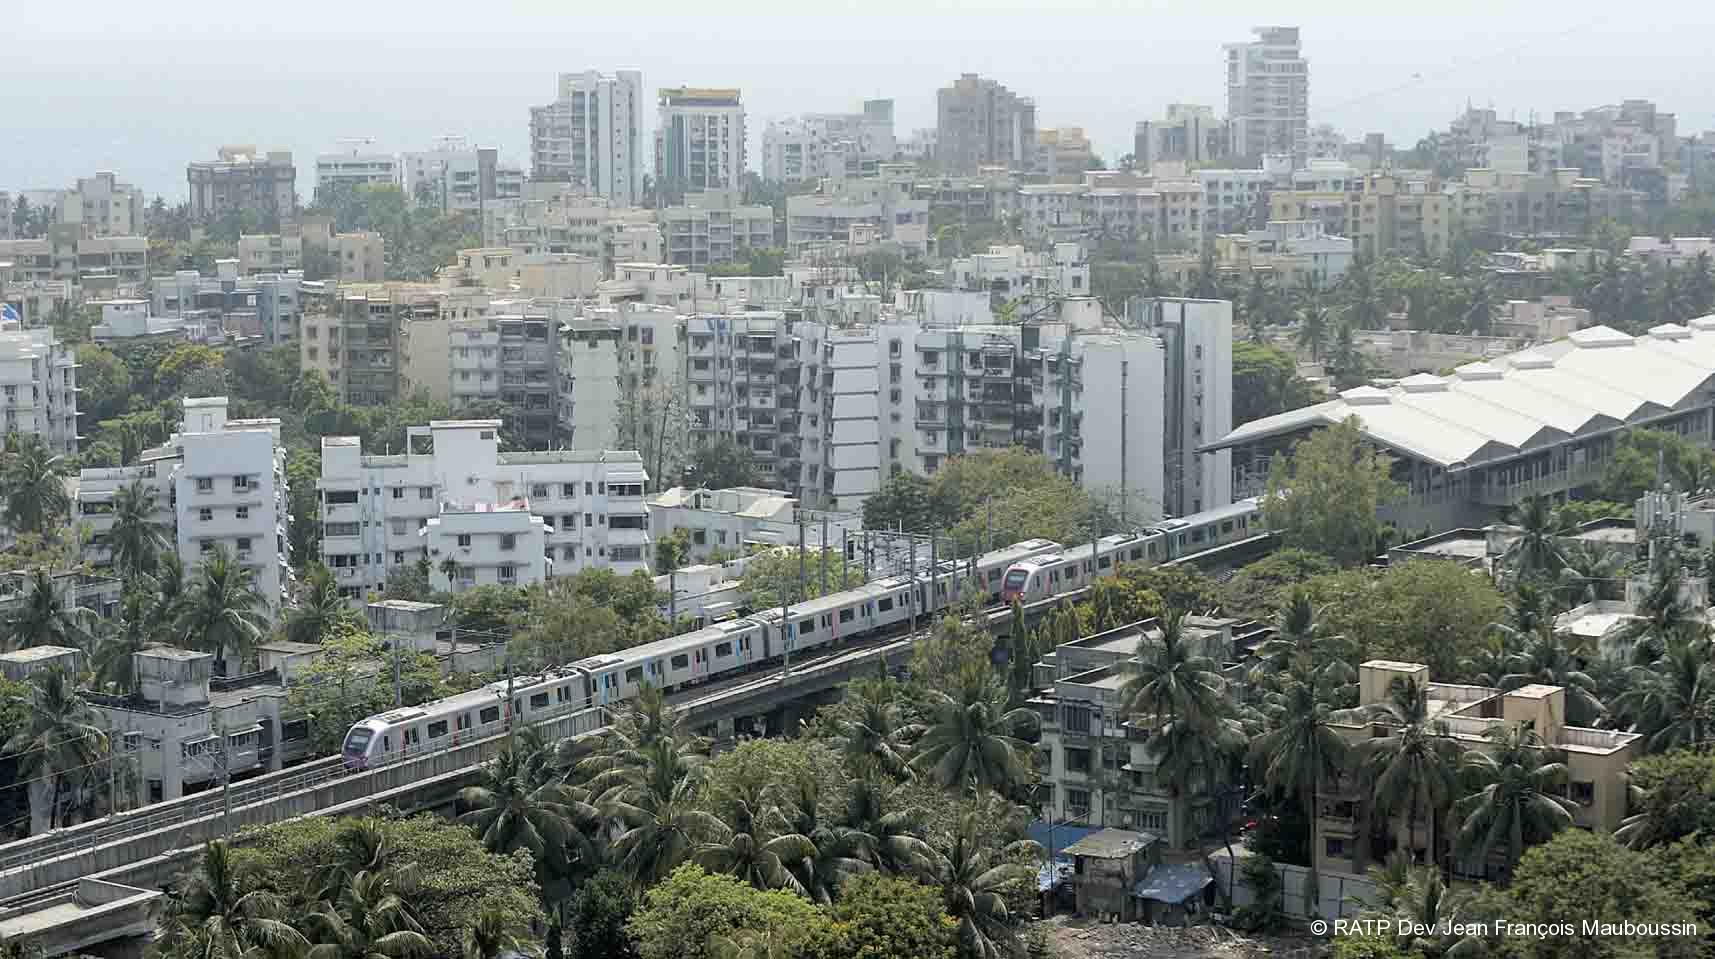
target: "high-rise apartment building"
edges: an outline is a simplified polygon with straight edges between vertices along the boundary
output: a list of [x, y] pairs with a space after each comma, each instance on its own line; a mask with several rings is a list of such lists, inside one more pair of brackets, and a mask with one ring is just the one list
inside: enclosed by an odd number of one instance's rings
[[898, 149], [893, 127], [893, 100], [867, 100], [859, 113], [827, 113], [809, 114], [767, 122], [762, 139], [761, 175], [765, 180], [784, 182], [819, 179], [830, 176], [860, 175], [865, 165], [892, 159]]
[[644, 150], [647, 146], [642, 117], [644, 99], [641, 71], [621, 70], [609, 75], [593, 71], [559, 74], [556, 101], [531, 109], [531, 174], [534, 179], [567, 181], [580, 187], [588, 193], [608, 198], [618, 205], [636, 205], [641, 199]]
[[1003, 166], [1020, 171], [1032, 171], [1036, 157], [1037, 139], [1036, 109], [1033, 101], [1017, 95], [996, 81], [968, 73], [962, 75], [950, 86], [939, 90], [937, 96], [937, 139], [935, 158], [942, 173], [969, 174], [984, 166]]
[[1155, 164], [1166, 162], [1171, 163], [1202, 164], [1226, 156], [1229, 145], [1229, 131], [1227, 123], [1216, 118], [1213, 107], [1191, 104], [1169, 104], [1165, 115], [1159, 120], [1137, 122], [1134, 132], [1134, 161], [1139, 172], [1151, 173]]
[[1226, 505], [1232, 500], [1230, 451], [1197, 452], [1204, 445], [1224, 436], [1232, 429], [1232, 305], [1229, 301], [1174, 298], [1137, 300], [1131, 307], [1136, 325], [1153, 330], [1167, 352], [1160, 395], [1163, 426], [1162, 459], [1164, 472], [1163, 507], [1167, 515], [1182, 516]]
[[742, 189], [746, 152], [745, 113], [739, 89], [693, 88], [663, 88], [658, 93], [659, 125], [656, 135], [656, 180], [658, 196], [668, 202], [678, 202], [688, 192]]
[[71, 347], [58, 339], [52, 327], [43, 325], [26, 329], [0, 327], [0, 437], [16, 433], [26, 436], [38, 436], [53, 453], [70, 456], [78, 453], [76, 361]]
[[294, 217], [296, 210], [296, 171], [290, 151], [271, 151], [261, 155], [253, 145], [221, 146], [216, 161], [195, 161], [187, 165], [190, 211], [193, 219], [217, 218], [233, 210], [252, 213], [265, 228], [272, 229]]
[[1308, 112], [1308, 61], [1301, 55], [1299, 27], [1259, 27], [1254, 29], [1257, 40], [1224, 45], [1227, 76], [1227, 109], [1233, 155], [1257, 162], [1265, 154], [1289, 154], [1299, 166], [1308, 159], [1309, 143]]

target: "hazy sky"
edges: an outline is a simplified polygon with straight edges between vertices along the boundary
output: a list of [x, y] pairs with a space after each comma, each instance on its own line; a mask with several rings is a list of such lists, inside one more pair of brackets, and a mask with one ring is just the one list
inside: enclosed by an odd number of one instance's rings
[[1253, 24], [1300, 24], [1311, 69], [1311, 121], [1333, 123], [1350, 137], [1376, 130], [1407, 146], [1473, 101], [1519, 117], [1642, 97], [1678, 114], [1681, 133], [1715, 127], [1715, 4], [1671, 0], [1634, 7], [1613, 2], [1492, 0], [1391, 5], [1343, 0], [1208, 3], [1076, 0], [1059, 4], [946, 0], [652, 1], [632, 5], [540, 0], [303, 1], [246, 7], [230, 0], [83, 0], [75, 5], [19, 4], [4, 14], [5, 54], [0, 57], [0, 189], [56, 187], [105, 168], [173, 201], [185, 195], [184, 165], [230, 142], [294, 150], [306, 193], [315, 156], [346, 137], [374, 137], [386, 150], [423, 149], [435, 135], [460, 134], [526, 162], [528, 107], [552, 99], [557, 71], [639, 68], [648, 88], [681, 84], [742, 87], [754, 143], [766, 119], [800, 111], [852, 110], [863, 97], [892, 97], [900, 136], [934, 123], [934, 91], [964, 70], [983, 73], [1036, 100], [1041, 126], [1082, 125], [1109, 162], [1129, 151], [1134, 121], [1155, 117], [1170, 101], [1224, 106], [1222, 42], [1246, 39]]

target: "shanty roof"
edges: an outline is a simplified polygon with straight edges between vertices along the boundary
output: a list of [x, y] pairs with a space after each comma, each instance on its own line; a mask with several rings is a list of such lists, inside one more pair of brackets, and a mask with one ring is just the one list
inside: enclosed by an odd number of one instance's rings
[[1133, 887], [1133, 895], [1139, 898], [1170, 904], [1179, 904], [1199, 894], [1214, 879], [1202, 863], [1157, 864]]
[[1457, 368], [1452, 376], [1413, 375], [1386, 389], [1364, 386], [1344, 391], [1334, 400], [1245, 423], [1202, 450], [1222, 449], [1357, 418], [1364, 433], [1374, 442], [1443, 468], [1456, 469], [1515, 456], [1530, 449], [1665, 414], [1673, 410], [1706, 402], [1715, 372], [1715, 314], [1690, 321], [1687, 325], [1664, 324], [1637, 338], [1604, 325], [1580, 330], [1563, 340]]

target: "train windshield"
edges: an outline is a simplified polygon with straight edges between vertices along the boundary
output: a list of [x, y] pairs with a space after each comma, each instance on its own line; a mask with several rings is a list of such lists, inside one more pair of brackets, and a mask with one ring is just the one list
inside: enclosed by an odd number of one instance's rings
[[1004, 588], [1015, 590], [1022, 588], [1028, 578], [1028, 571], [1020, 569], [1012, 569], [1007, 572], [1004, 582]]
[[373, 737], [372, 731], [366, 728], [356, 728], [350, 731], [344, 745], [344, 753], [352, 755], [362, 755]]

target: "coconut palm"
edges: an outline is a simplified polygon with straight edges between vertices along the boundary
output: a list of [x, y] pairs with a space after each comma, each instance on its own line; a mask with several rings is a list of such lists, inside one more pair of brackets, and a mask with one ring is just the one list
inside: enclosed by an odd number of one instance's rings
[[117, 618], [101, 631], [92, 650], [91, 661], [96, 683], [99, 688], [114, 690], [127, 695], [137, 689], [134, 654], [154, 645], [150, 630], [150, 614], [154, 598], [139, 588], [131, 588], [122, 593]]
[[1595, 681], [1582, 669], [1584, 656], [1570, 638], [1554, 630], [1552, 622], [1544, 621], [1534, 634], [1525, 639], [1519, 651], [1507, 661], [1508, 672], [1500, 678], [1499, 687], [1508, 691], [1532, 683], [1564, 687], [1568, 723], [1581, 726], [1593, 725], [1608, 711], [1597, 695]]
[[[1670, 645], [1678, 640], [1701, 633], [1705, 627], [1681, 593], [1682, 574], [1669, 557], [1652, 561], [1650, 585], [1636, 606], [1634, 620], [1607, 640], [1603, 653], [1628, 656], [1635, 665], [1647, 665], [1660, 658]], [[1669, 554], [1672, 550], [1661, 550], [1662, 554]]]
[[188, 576], [183, 562], [174, 551], [168, 551], [158, 559], [154, 574], [143, 582], [152, 587], [153, 600], [149, 615], [149, 632], [157, 641], [170, 644], [176, 640], [175, 625], [178, 616], [189, 595]]
[[4, 496], [4, 518], [13, 531], [45, 534], [53, 530], [69, 513], [71, 499], [63, 483], [67, 464], [63, 457], [52, 452], [38, 435], [27, 435], [20, 438], [15, 434], [6, 439], [5, 464], [0, 470], [0, 491]]
[[74, 778], [107, 754], [110, 742], [93, 709], [77, 691], [69, 673], [57, 666], [36, 671], [27, 678], [28, 693], [20, 696], [17, 704], [26, 710], [22, 727], [5, 743], [4, 752], [17, 757], [19, 776], [33, 784], [30, 792], [32, 834], [61, 826], [60, 813]]
[[1500, 851], [1504, 858], [1504, 874], [1508, 879], [1528, 845], [1547, 840], [1573, 823], [1570, 803], [1557, 794], [1567, 778], [1567, 767], [1560, 752], [1546, 745], [1532, 727], [1525, 723], [1502, 723], [1486, 731], [1487, 744], [1464, 753], [1460, 772], [1473, 790], [1453, 807], [1461, 823], [1455, 837], [1455, 853], [1462, 858], [1486, 862], [1493, 852]]
[[176, 620], [176, 629], [190, 647], [212, 653], [224, 664], [229, 655], [235, 660], [226, 666], [230, 672], [239, 668], [265, 630], [267, 601], [256, 589], [252, 571], [233, 560], [224, 548], [217, 546], [207, 554], [193, 578]]
[[944, 788], [989, 790], [1006, 795], [1029, 780], [1030, 747], [1019, 735], [1033, 730], [1040, 719], [1028, 708], [1007, 709], [1005, 691], [987, 677], [968, 677], [954, 696], [936, 689], [928, 692], [929, 723], [913, 750], [911, 766], [919, 775], [928, 776]]
[[542, 767], [514, 744], [483, 767], [481, 784], [462, 789], [457, 800], [465, 810], [457, 820], [473, 829], [490, 852], [505, 854], [525, 848], [547, 875], [565, 875], [575, 862], [591, 863], [596, 859], [595, 849], [579, 825], [595, 823], [600, 814], [584, 792], [558, 782], [543, 782], [532, 771]]
[[115, 491], [111, 504], [111, 526], [106, 535], [113, 567], [128, 580], [153, 569], [157, 559], [168, 547], [167, 529], [157, 518], [156, 492], [139, 479]]
[[1436, 826], [1457, 792], [1458, 751], [1445, 722], [1430, 718], [1427, 695], [1420, 684], [1397, 676], [1389, 685], [1387, 701], [1372, 709], [1372, 719], [1387, 729], [1386, 735], [1364, 741], [1357, 750], [1361, 770], [1372, 783], [1372, 800], [1377, 811], [1392, 816], [1404, 807], [1407, 814], [1407, 850], [1414, 849], [1415, 828], [1420, 808], [1428, 809], [1427, 862], [1434, 863], [1437, 858]]
[[869, 871], [872, 867], [862, 856], [862, 839], [825, 816], [819, 780], [810, 775], [801, 775], [787, 792], [786, 801], [775, 811], [786, 833], [775, 839], [776, 844], [791, 836], [796, 846], [797, 855], [783, 855], [783, 863], [796, 880], [795, 887], [813, 901], [822, 904], [830, 903], [840, 882], [854, 874]]
[[927, 884], [940, 889], [946, 914], [958, 923], [960, 941], [965, 954], [983, 959], [994, 959], [1019, 952], [1014, 923], [1002, 891], [1007, 884], [1032, 880], [1037, 868], [1034, 861], [1043, 855], [1040, 845], [1026, 839], [997, 849], [990, 839], [992, 827], [974, 814], [963, 817], [955, 832], [934, 838], [922, 877]]
[[1559, 547], [1562, 565], [1558, 572], [1559, 585], [1557, 590], [1562, 602], [1571, 605], [1599, 600], [1617, 599], [1623, 594], [1626, 560], [1625, 554], [1599, 542], [1575, 541]]
[[1534, 494], [1526, 497], [1517, 507], [1510, 510], [1510, 522], [1519, 529], [1519, 534], [1507, 547], [1500, 558], [1501, 565], [1515, 576], [1526, 579], [1556, 574], [1566, 561], [1557, 543], [1558, 536], [1563, 530], [1551, 501], [1545, 496]]
[[610, 846], [616, 867], [640, 883], [657, 882], [692, 856], [703, 842], [722, 836], [727, 830], [719, 818], [701, 807], [696, 794], [702, 779], [702, 757], [688, 751], [684, 743], [658, 737], [617, 763], [607, 760], [604, 768], [590, 779], [587, 785], [605, 819], [619, 832]]
[[507, 912], [491, 906], [483, 909], [463, 931], [460, 959], [500, 959], [507, 956], [532, 956], [537, 951], [527, 938], [529, 929], [509, 918]]
[[879, 771], [872, 768], [861, 770], [848, 793], [840, 825], [855, 854], [879, 870], [891, 875], [902, 875], [920, 870], [931, 851], [921, 837], [923, 830], [919, 815], [914, 808], [895, 804], [896, 786]]
[[29, 574], [24, 597], [0, 618], [0, 644], [9, 650], [35, 646], [56, 646], [84, 649], [90, 639], [86, 626], [93, 618], [89, 610], [68, 602], [52, 575], [46, 568], [38, 567]]
[[1458, 930], [1474, 926], [1467, 915], [1471, 902], [1469, 894], [1447, 887], [1438, 868], [1411, 869], [1406, 882], [1395, 891], [1393, 905], [1387, 912], [1394, 929], [1410, 930], [1395, 936], [1398, 944], [1408, 955], [1445, 959], [1460, 959], [1487, 954], [1482, 941]]
[[433, 946], [406, 900], [408, 889], [389, 871], [372, 872], [365, 870], [352, 875], [333, 902], [322, 902], [307, 916], [308, 938], [312, 944], [308, 952], [309, 959], [411, 959], [432, 954]]
[[[700, 844], [691, 859], [711, 873], [731, 875], [761, 890], [785, 888], [800, 894], [805, 893], [798, 879], [785, 865], [787, 861], [814, 855], [814, 849], [804, 837], [789, 834], [770, 838], [747, 831], [729, 830], [720, 837]], [[753, 821], [748, 828], [755, 829], [756, 825]]]
[[1126, 661], [1123, 667], [1128, 676], [1119, 692], [1127, 714], [1152, 716], [1163, 723], [1182, 718], [1196, 724], [1217, 713], [1222, 705], [1225, 684], [1214, 661], [1193, 651], [1184, 634], [1184, 612], [1171, 609], [1162, 620], [1160, 640], [1153, 639], [1147, 632], [1139, 639], [1134, 658]]
[[287, 611], [285, 621], [286, 639], [295, 642], [320, 645], [324, 638], [341, 627], [354, 623], [355, 617], [346, 599], [342, 596], [330, 570], [320, 563], [311, 563], [296, 601]]
[[594, 749], [565, 739], [559, 744], [560, 764], [580, 777], [592, 778], [609, 771], [639, 765], [644, 761], [645, 750], [658, 742], [670, 743], [686, 764], [695, 765], [700, 761], [696, 757], [707, 750], [706, 742], [692, 735], [679, 713], [667, 703], [660, 688], [645, 683], [636, 698], [627, 701], [614, 711], [612, 719]]
[[1483, 633], [1470, 655], [1461, 661], [1460, 671], [1465, 680], [1479, 686], [1497, 687], [1502, 677], [1510, 671], [1509, 663], [1516, 654], [1519, 634], [1514, 628], [1502, 623], [1491, 623]]
[[857, 680], [849, 685], [844, 699], [832, 722], [839, 750], [849, 764], [871, 760], [892, 775], [903, 778], [911, 777], [908, 738], [921, 730], [907, 722], [906, 705], [891, 680]]
[[306, 938], [285, 919], [285, 904], [272, 893], [254, 888], [253, 878], [239, 867], [228, 844], [216, 840], [207, 844], [197, 869], [184, 879], [179, 896], [170, 907], [161, 931], [162, 955], [195, 956], [199, 959], [265, 959], [300, 955], [307, 946]]
[[1615, 712], [1633, 722], [1635, 729], [1647, 737], [1646, 744], [1653, 751], [1662, 752], [1681, 747], [1700, 748], [1715, 740], [1715, 664], [1711, 660], [1711, 643], [1707, 638], [1673, 639], [1663, 655], [1649, 666], [1634, 666], [1627, 670], [1628, 688], [1615, 702]]
[[1348, 718], [1330, 705], [1311, 665], [1302, 661], [1294, 663], [1281, 678], [1280, 689], [1264, 695], [1260, 708], [1269, 720], [1270, 730], [1252, 741], [1252, 764], [1270, 788], [1297, 796], [1310, 825], [1306, 855], [1311, 867], [1310, 887], [1313, 901], [1318, 883], [1314, 869], [1318, 818], [1315, 797], [1319, 783], [1336, 781], [1346, 767], [1350, 747], [1333, 725]]
[[1286, 672], [1295, 661], [1309, 664], [1317, 681], [1337, 691], [1340, 701], [1354, 698], [1357, 675], [1351, 664], [1356, 657], [1355, 647], [1343, 636], [1331, 635], [1321, 629], [1316, 619], [1316, 611], [1307, 592], [1295, 586], [1281, 611], [1275, 634], [1257, 646], [1253, 655], [1257, 661], [1250, 672], [1250, 681], [1259, 683]]

